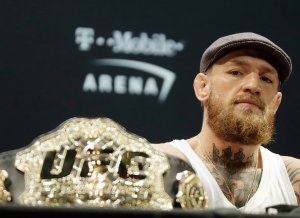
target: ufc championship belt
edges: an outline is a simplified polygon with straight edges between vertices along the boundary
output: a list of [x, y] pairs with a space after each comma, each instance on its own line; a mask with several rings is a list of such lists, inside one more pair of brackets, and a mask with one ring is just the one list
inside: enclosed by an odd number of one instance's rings
[[37, 138], [25, 148], [10, 151], [0, 154], [0, 203], [5, 204], [12, 203], [31, 206], [74, 206], [97, 207], [122, 207], [137, 208], [170, 209], [175, 207], [204, 209], [208, 206], [207, 196], [201, 183], [191, 167], [186, 162], [173, 156], [167, 155], [153, 148], [147, 140], [136, 135], [127, 132], [122, 126], [107, 118], [74, 118], [64, 122], [56, 129]]

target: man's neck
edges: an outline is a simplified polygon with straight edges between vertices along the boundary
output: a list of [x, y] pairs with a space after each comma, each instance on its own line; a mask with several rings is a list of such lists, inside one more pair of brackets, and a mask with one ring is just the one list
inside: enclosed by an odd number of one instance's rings
[[226, 169], [231, 173], [235, 173], [242, 170], [256, 166], [257, 166], [258, 154], [259, 149], [260, 145], [245, 145], [237, 143], [227, 142], [219, 138], [209, 129], [203, 130], [196, 136], [188, 141], [192, 146], [195, 151], [200, 157], [204, 157], [208, 158], [216, 165], [221, 166]]

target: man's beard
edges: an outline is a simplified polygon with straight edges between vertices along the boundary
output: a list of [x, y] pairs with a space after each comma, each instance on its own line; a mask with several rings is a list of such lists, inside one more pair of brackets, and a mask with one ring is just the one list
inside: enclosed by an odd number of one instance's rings
[[[212, 91], [208, 100], [208, 118], [207, 122], [210, 127], [216, 135], [218, 137], [228, 142], [239, 143], [246, 145], [250, 145], [265, 144], [269, 143], [272, 139], [273, 134], [274, 130], [274, 115], [265, 105], [258, 97], [250, 94], [241, 95], [232, 99], [230, 105], [226, 107], [215, 95]], [[256, 112], [250, 108], [246, 109], [240, 108], [236, 108], [235, 102], [236, 103], [243, 99], [250, 99], [255, 101], [262, 109], [261, 113]]]

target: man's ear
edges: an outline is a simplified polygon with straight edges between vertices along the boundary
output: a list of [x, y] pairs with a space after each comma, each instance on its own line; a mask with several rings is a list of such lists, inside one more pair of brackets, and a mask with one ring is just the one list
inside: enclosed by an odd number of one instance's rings
[[277, 93], [274, 98], [274, 115], [276, 113], [281, 103], [282, 97], [282, 93], [281, 92], [277, 92]]
[[194, 91], [196, 96], [199, 101], [203, 102], [207, 100], [209, 96], [210, 89], [210, 85], [208, 76], [202, 73], [198, 73], [195, 77], [193, 87], [194, 85]]

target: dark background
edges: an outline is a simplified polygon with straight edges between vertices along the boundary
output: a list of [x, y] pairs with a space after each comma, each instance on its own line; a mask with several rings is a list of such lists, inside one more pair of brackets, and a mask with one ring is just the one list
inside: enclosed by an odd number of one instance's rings
[[[293, 59], [293, 72], [289, 81], [283, 86], [283, 101], [277, 116], [275, 142], [269, 145], [270, 149], [278, 153], [300, 157], [300, 146], [298, 141], [300, 100], [299, 86], [300, 76], [298, 72], [300, 60], [300, 25], [299, 1], [263, 0], [240, 1], [236, 0], [227, 1], [223, 0], [204, 1], [194, 0], [167, 0], [163, 1], [153, 0], [102, 0], [100, 1], [0, 1], [0, 152], [28, 145], [35, 137], [51, 130], [67, 119], [74, 117], [108, 117], [121, 124], [129, 131], [145, 137], [151, 142], [163, 142], [179, 138], [187, 138], [197, 134], [200, 130], [202, 119], [202, 111], [199, 103], [194, 96], [192, 85], [194, 77], [198, 71], [200, 58], [206, 47], [218, 37], [238, 32], [250, 31], [266, 36], [282, 47]], [[168, 69], [176, 74], [176, 79], [165, 102], [159, 102], [157, 96], [152, 96], [93, 92], [84, 92], [82, 88], [87, 73], [93, 73], [97, 79], [99, 74], [120, 75], [140, 75], [146, 79], [147, 75], [139, 71], [113, 67], [92, 67], [89, 61], [100, 58], [116, 58], [142, 61]], [[94, 28], [95, 36], [109, 38], [115, 30], [122, 32], [131, 31], [133, 36], [139, 37], [142, 32], [148, 33], [149, 38], [155, 33], [165, 34], [167, 38], [183, 44], [185, 48], [172, 57], [137, 54], [113, 53], [110, 47], [92, 45], [90, 51], [80, 51], [75, 41], [75, 30], [79, 27]], [[161, 86], [161, 78], [155, 77], [157, 84]]]

